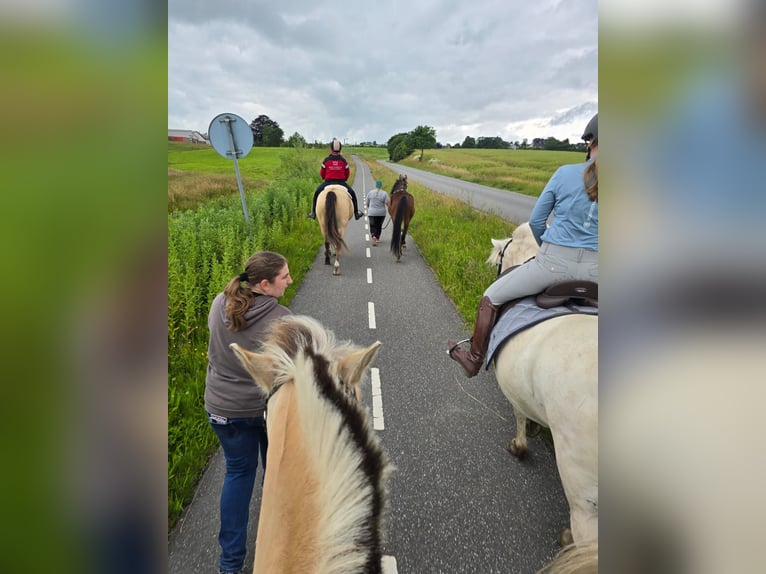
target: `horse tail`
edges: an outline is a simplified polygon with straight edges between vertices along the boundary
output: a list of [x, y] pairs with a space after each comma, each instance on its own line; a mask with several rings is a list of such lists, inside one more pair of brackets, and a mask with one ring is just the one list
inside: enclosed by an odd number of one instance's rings
[[396, 211], [392, 224], [392, 236], [390, 244], [390, 250], [397, 258], [400, 258], [402, 253], [402, 246], [401, 242], [402, 238], [402, 227], [407, 205], [406, 197], [402, 196], [397, 202]]
[[336, 251], [349, 250], [340, 232], [336, 210], [337, 204], [337, 196], [334, 191], [330, 191], [326, 194], [325, 205], [325, 235], [326, 241], [332, 245]]

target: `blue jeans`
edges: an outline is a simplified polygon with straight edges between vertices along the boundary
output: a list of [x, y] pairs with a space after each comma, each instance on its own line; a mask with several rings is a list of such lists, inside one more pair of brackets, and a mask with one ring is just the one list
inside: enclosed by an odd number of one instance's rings
[[222, 550], [219, 562], [219, 569], [225, 572], [236, 572], [242, 569], [246, 555], [247, 531], [250, 504], [258, 463], [259, 452], [265, 473], [268, 442], [264, 417], [245, 418], [228, 419], [228, 424], [221, 424], [209, 418], [210, 423], [222, 446], [226, 463], [226, 471], [220, 501], [220, 517], [219, 544]]

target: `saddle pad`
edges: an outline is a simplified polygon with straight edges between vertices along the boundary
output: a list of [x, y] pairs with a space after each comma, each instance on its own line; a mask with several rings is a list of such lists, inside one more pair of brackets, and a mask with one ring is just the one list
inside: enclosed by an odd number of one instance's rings
[[537, 306], [534, 295], [520, 300], [506, 311], [497, 321], [492, 331], [485, 360], [485, 369], [489, 369], [490, 364], [495, 354], [504, 343], [512, 336], [525, 329], [551, 318], [571, 314], [585, 314], [598, 315], [598, 307], [582, 306], [571, 303], [546, 309]]

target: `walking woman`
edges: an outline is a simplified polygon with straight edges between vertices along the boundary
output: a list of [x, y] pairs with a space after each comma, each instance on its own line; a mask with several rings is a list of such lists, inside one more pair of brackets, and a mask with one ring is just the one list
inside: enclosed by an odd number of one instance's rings
[[265, 472], [266, 454], [268, 443], [264, 418], [265, 396], [246, 371], [229, 346], [234, 342], [247, 349], [257, 348], [270, 322], [291, 312], [277, 301], [292, 282], [287, 261], [282, 255], [263, 250], [252, 255], [246, 263], [244, 272], [232, 278], [222, 293], [213, 299], [208, 319], [210, 335], [204, 404], [208, 419], [222, 446], [226, 463], [226, 471], [220, 501], [220, 527], [218, 540], [221, 548], [219, 574], [235, 574], [242, 571], [246, 554], [247, 532], [250, 502], [254, 485], [259, 455]]
[[367, 213], [370, 224], [371, 241], [374, 246], [379, 242], [382, 231], [382, 227], [390, 200], [388, 194], [382, 189], [382, 181], [376, 181], [375, 189], [367, 193], [366, 200]]

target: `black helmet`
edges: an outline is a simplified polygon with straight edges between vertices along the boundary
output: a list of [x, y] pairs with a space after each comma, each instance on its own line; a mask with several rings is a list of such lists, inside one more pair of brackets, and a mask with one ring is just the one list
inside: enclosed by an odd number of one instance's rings
[[598, 141], [598, 112], [591, 118], [586, 127], [581, 138], [587, 142], [593, 141], [591, 140]]
[[340, 152], [342, 148], [342, 145], [340, 141], [334, 138], [331, 143], [331, 151], [336, 152]]

